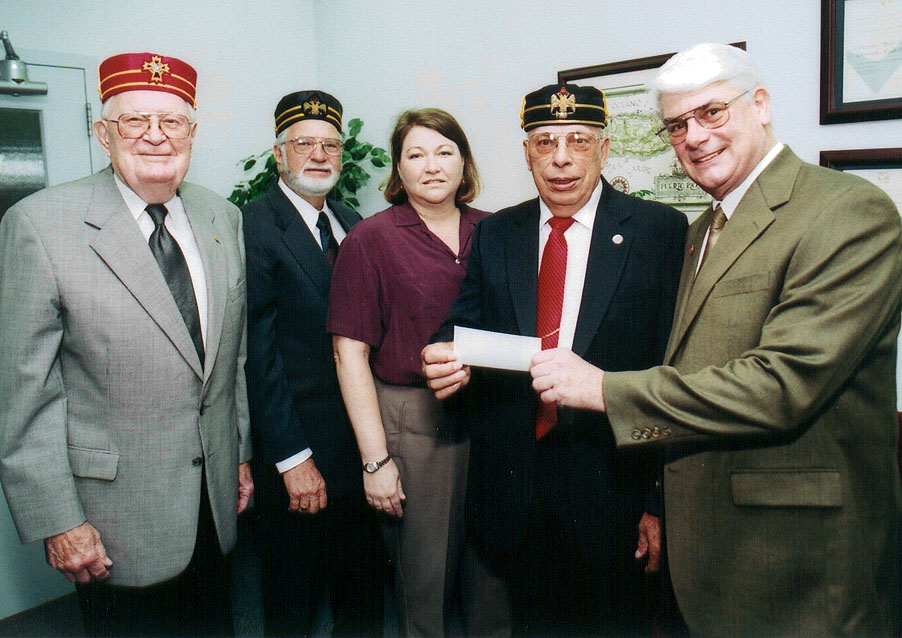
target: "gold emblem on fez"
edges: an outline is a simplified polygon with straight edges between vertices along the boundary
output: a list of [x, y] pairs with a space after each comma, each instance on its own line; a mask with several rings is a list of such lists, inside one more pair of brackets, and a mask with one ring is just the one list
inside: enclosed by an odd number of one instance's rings
[[550, 106], [550, 111], [552, 115], [559, 119], [565, 119], [576, 111], [576, 100], [575, 95], [569, 93], [565, 87], [561, 87], [561, 91], [551, 97]]
[[150, 82], [163, 83], [162, 73], [170, 73], [169, 64], [163, 63], [160, 56], [152, 56], [152, 60], [144, 62], [142, 69], [151, 73]]
[[311, 100], [304, 102], [303, 107], [306, 114], [315, 115], [325, 114], [327, 110], [327, 105], [321, 102], [318, 97], [313, 97]]

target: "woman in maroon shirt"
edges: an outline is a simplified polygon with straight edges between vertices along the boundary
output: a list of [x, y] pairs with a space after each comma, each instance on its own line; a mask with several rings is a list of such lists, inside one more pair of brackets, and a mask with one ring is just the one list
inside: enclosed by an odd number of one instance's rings
[[465, 134], [451, 115], [437, 108], [407, 111], [398, 118], [391, 140], [392, 172], [385, 185], [385, 197], [393, 206], [355, 225], [341, 246], [331, 282], [328, 327], [333, 336], [339, 381], [364, 464], [364, 486], [369, 505], [384, 513], [383, 535], [396, 571], [395, 585], [404, 635], [442, 636], [463, 542], [463, 512], [468, 456], [467, 434], [440, 417], [441, 411], [421, 372], [420, 352], [448, 314], [463, 279], [473, 226], [488, 214], [465, 206], [477, 195], [481, 183]]

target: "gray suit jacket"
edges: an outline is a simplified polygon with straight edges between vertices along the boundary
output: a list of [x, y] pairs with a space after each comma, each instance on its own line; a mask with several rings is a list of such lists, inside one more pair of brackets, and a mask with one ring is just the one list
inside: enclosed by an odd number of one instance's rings
[[180, 194], [204, 264], [208, 298], [206, 367], [202, 369], [186, 326], [148, 246], [115, 185], [110, 167], [85, 179], [40, 191], [11, 207], [0, 224], [0, 351], [4, 363], [0, 375], [0, 479], [23, 543], [62, 533], [86, 520], [97, 529], [113, 563], [111, 583], [145, 586], [177, 575], [189, 562], [195, 541], [202, 475], [206, 478], [221, 549], [230, 550], [236, 538], [237, 465], [250, 457], [244, 366], [246, 333], [245, 267], [240, 211], [222, 198], [196, 185], [182, 184]]
[[[645, 371], [606, 374], [603, 389], [617, 445], [639, 447], [667, 444], [669, 457], [664, 474], [664, 506], [670, 567], [678, 603], [693, 635], [740, 636], [891, 635], [892, 616], [898, 612], [901, 497], [896, 462], [896, 343], [902, 305], [902, 230], [894, 204], [883, 192], [858, 177], [804, 164], [787, 147], [766, 168], [745, 195], [696, 279], [694, 275], [699, 250], [687, 253], [665, 366]], [[711, 217], [710, 211], [690, 226], [686, 246], [699, 248]]]

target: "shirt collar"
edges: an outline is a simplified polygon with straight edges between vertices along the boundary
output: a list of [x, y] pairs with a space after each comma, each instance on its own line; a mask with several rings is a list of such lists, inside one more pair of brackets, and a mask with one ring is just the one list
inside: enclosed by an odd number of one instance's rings
[[[114, 181], [133, 217], [137, 220], [149, 204], [143, 201], [131, 188], [114, 173]], [[177, 200], [178, 200], [178, 191], [175, 196], [163, 204], [171, 213]]]
[[713, 207], [721, 205], [727, 218], [729, 220], [747, 191], [758, 177], [768, 166], [784, 147], [783, 143], [776, 143], [771, 149], [759, 162], [742, 183], [736, 188], [725, 196], [721, 202], [713, 201]]
[[[593, 191], [589, 199], [579, 211], [573, 215], [574, 220], [592, 231], [598, 206], [604, 185], [604, 180], [599, 179], [599, 182]], [[552, 217], [552, 213], [546, 203], [539, 197], [540, 215], [540, 228], [544, 226], [548, 220]]]
[[[403, 203], [393, 206], [393, 213], [394, 221], [396, 226], [410, 226], [423, 224], [422, 220], [408, 200]], [[478, 222], [478, 217], [474, 210], [465, 204], [458, 207], [460, 212], [460, 221], [474, 225]]]

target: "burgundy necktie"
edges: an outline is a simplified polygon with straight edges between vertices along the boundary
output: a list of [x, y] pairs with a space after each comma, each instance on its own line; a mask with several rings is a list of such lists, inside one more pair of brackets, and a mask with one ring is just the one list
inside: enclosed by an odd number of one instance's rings
[[[538, 281], [537, 326], [537, 336], [541, 337], [542, 350], [556, 348], [558, 344], [564, 294], [568, 250], [564, 232], [575, 222], [573, 218], [561, 218], [553, 217], [548, 220], [551, 231], [542, 255]], [[536, 440], [542, 438], [554, 427], [557, 421], [556, 405], [552, 403], [540, 403], [536, 423]]]

